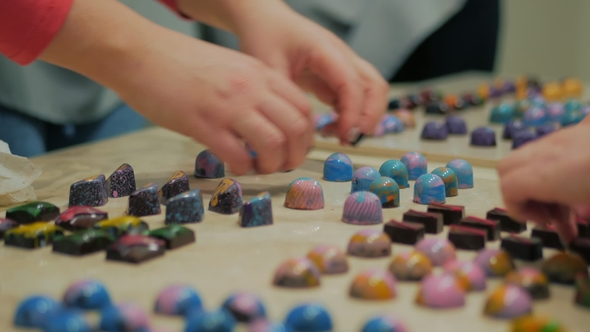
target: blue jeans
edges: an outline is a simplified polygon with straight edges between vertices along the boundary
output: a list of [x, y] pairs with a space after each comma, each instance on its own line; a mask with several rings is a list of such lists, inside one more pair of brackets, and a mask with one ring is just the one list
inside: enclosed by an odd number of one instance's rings
[[147, 120], [126, 105], [119, 106], [105, 118], [96, 122], [82, 125], [56, 125], [24, 115], [15, 110], [0, 106], [0, 140], [7, 142], [13, 154], [25, 157], [33, 157], [52, 151], [76, 145], [109, 138], [145, 128], [149, 124]]

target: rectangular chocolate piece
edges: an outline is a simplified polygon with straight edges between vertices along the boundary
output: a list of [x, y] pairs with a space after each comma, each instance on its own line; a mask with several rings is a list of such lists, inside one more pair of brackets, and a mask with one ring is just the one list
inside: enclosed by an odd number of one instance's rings
[[448, 240], [458, 249], [469, 250], [480, 250], [485, 248], [486, 238], [487, 231], [476, 228], [457, 225], [450, 225], [448, 236]]
[[582, 238], [578, 238], [572, 242], [569, 247], [572, 252], [576, 252], [577, 253], [584, 258], [588, 265], [590, 265], [590, 239]]
[[472, 216], [467, 217], [462, 219], [459, 223], [459, 225], [464, 226], [482, 229], [487, 232], [487, 241], [497, 241], [500, 237], [500, 228], [499, 221], [495, 220], [484, 219]]
[[90, 229], [91, 230], [81, 231], [72, 235], [61, 237], [53, 242], [53, 252], [56, 252], [69, 255], [78, 256], [86, 255], [107, 249], [116, 239], [115, 237], [106, 231]]
[[578, 237], [583, 238], [590, 238], [590, 221], [577, 217], [576, 222], [578, 230]]
[[508, 252], [513, 258], [531, 262], [539, 260], [543, 258], [543, 244], [539, 238], [527, 238], [515, 235], [512, 234], [506, 237], [502, 238], [501, 244], [501, 248]]
[[519, 233], [523, 232], [527, 230], [527, 226], [525, 222], [520, 222], [513, 219], [507, 214], [506, 210], [497, 207], [487, 212], [486, 219], [493, 220], [498, 220], [500, 223], [500, 227], [501, 231], [513, 233]]
[[414, 210], [410, 210], [405, 212], [403, 216], [403, 222], [410, 222], [419, 223], [424, 225], [424, 229], [426, 233], [433, 234], [437, 234], [443, 231], [443, 215], [440, 213], [433, 213], [423, 212]]
[[559, 235], [554, 227], [549, 226], [545, 228], [536, 227], [532, 230], [531, 237], [539, 238], [543, 244], [544, 247], [558, 249], [562, 250], [564, 247]]
[[424, 238], [425, 230], [424, 225], [419, 223], [405, 222], [400, 222], [392, 219], [388, 223], [384, 224], [384, 232], [388, 235], [392, 242], [397, 243], [413, 245]]
[[455, 224], [459, 223], [460, 220], [464, 218], [465, 211], [464, 206], [443, 204], [435, 203], [430, 203], [428, 206], [427, 211], [431, 213], [441, 213], [443, 216], [443, 221], [444, 225], [448, 225]]

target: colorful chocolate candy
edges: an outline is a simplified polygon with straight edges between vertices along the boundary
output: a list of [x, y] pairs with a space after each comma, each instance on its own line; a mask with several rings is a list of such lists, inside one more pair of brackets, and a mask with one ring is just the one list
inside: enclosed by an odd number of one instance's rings
[[193, 189], [193, 190], [177, 195], [167, 200], [165, 215], [165, 224], [176, 224], [197, 223], [202, 221], [204, 217], [204, 209], [202, 195], [200, 189]]
[[492, 108], [490, 115], [489, 120], [492, 123], [504, 124], [510, 121], [513, 117], [515, 111], [513, 105], [506, 103], [502, 103]]
[[159, 194], [161, 203], [165, 206], [169, 199], [180, 194], [190, 191], [189, 181], [187, 175], [182, 171], [177, 171], [172, 175], [160, 189]]
[[413, 251], [409, 252], [405, 252], [398, 255], [393, 259], [389, 265], [388, 269], [399, 281], [419, 281], [432, 272], [433, 267], [429, 257], [419, 251]]
[[57, 301], [49, 296], [41, 295], [35, 295], [27, 298], [20, 302], [16, 310], [13, 322], [15, 326], [25, 328], [35, 328], [42, 329], [48, 321], [50, 317], [56, 314], [62, 310], [62, 305]]
[[387, 161], [383, 163], [379, 169], [379, 173], [384, 177], [388, 177], [393, 179], [398, 185], [401, 189], [409, 187], [408, 180], [408, 170], [406, 166], [402, 162], [398, 160], [393, 159]]
[[456, 255], [455, 248], [452, 243], [447, 240], [443, 238], [426, 238], [421, 241], [417, 243], [415, 249], [420, 252], [426, 255], [430, 260], [434, 266], [441, 266], [450, 261], [456, 259]]
[[576, 278], [575, 286], [576, 290], [574, 301], [574, 303], [581, 307], [590, 308], [590, 278], [587, 276], [582, 275], [584, 274], [579, 274]]
[[165, 242], [161, 240], [143, 235], [125, 235], [120, 238], [107, 249], [106, 258], [107, 260], [111, 260], [137, 264], [161, 256], [165, 254]]
[[64, 235], [64, 230], [57, 226], [43, 222], [29, 224], [20, 226], [9, 230], [5, 233], [4, 238], [5, 245], [31, 249], [43, 247], [52, 244], [54, 240], [59, 238]]
[[454, 261], [449, 261], [443, 265], [443, 268], [446, 272], [455, 274], [459, 278], [464, 278], [468, 281], [467, 290], [470, 291], [484, 291], [487, 287], [486, 273], [480, 266], [472, 262], [467, 261], [453, 260]]
[[383, 222], [383, 216], [381, 200], [378, 196], [371, 192], [365, 191], [357, 191], [349, 195], [344, 204], [342, 221], [349, 224], [360, 225], [369, 225], [378, 224]]
[[149, 327], [149, 323], [147, 314], [142, 309], [135, 305], [130, 303], [124, 303], [107, 307], [101, 311], [99, 326], [100, 330], [107, 332], [130, 331], [146, 331]]
[[453, 170], [447, 167], [439, 167], [434, 170], [431, 173], [440, 177], [444, 181], [445, 191], [446, 197], [453, 197], [458, 195], [458, 179]]
[[384, 300], [396, 298], [396, 281], [393, 275], [388, 270], [372, 269], [366, 269], [358, 274], [354, 279], [349, 290], [349, 295], [352, 297], [367, 300]]
[[493, 318], [506, 319], [512, 319], [514, 318], [528, 315], [532, 313], [532, 299], [528, 293], [521, 287], [510, 284], [504, 284], [492, 292], [487, 299], [484, 309], [484, 314]]
[[352, 176], [351, 193], [354, 193], [360, 191], [370, 191], [370, 186], [373, 181], [381, 176], [378, 170], [372, 167], [368, 166], [364, 166], [355, 171]]
[[58, 216], [55, 221], [55, 225], [70, 231], [82, 230], [92, 228], [96, 222], [108, 219], [108, 213], [104, 211], [92, 207], [84, 206], [72, 206]]
[[239, 212], [243, 204], [242, 195], [242, 189], [240, 183], [233, 179], [227, 178], [221, 181], [213, 194], [209, 203], [209, 210], [217, 213], [229, 215]]
[[549, 282], [546, 276], [539, 270], [533, 267], [522, 267], [510, 273], [505, 277], [505, 282], [509, 284], [513, 284], [521, 287], [526, 290], [533, 299], [544, 299], [549, 298], [550, 294], [549, 286]]
[[93, 229], [87, 229], [89, 230], [79, 231], [71, 235], [59, 237], [53, 241], [53, 252], [76, 256], [86, 255], [107, 249], [110, 245], [116, 241], [116, 238], [113, 234], [106, 231]]
[[582, 257], [575, 253], [571, 252], [560, 252], [545, 260], [541, 266], [541, 270], [551, 282], [562, 284], [574, 284], [577, 275], [588, 276], [588, 271], [586, 263]]
[[230, 332], [234, 331], [237, 322], [231, 314], [226, 309], [219, 309], [214, 311], [201, 311], [195, 312], [188, 316], [184, 332]]
[[331, 245], [319, 245], [313, 249], [308, 253], [307, 258], [313, 262], [316, 266], [320, 273], [325, 274], [337, 274], [346, 273], [349, 269], [349, 267], [346, 256], [338, 247]]
[[106, 231], [110, 234], [115, 237], [119, 237], [126, 234], [138, 234], [143, 232], [149, 230], [149, 225], [142, 220], [136, 217], [132, 216], [125, 216], [106, 220], [94, 224], [94, 229]]
[[45, 221], [50, 221], [56, 218], [60, 213], [60, 209], [56, 206], [50, 203], [46, 202], [31, 202], [11, 208], [6, 211], [6, 218], [14, 221], [19, 224], [29, 224], [34, 222]]
[[458, 116], [455, 115], [451, 115], [447, 117], [445, 121], [445, 125], [449, 134], [454, 135], [463, 135], [467, 134], [467, 126], [465, 120]]
[[349, 241], [347, 249], [347, 253], [352, 256], [372, 258], [375, 257], [383, 257], [391, 255], [391, 241], [387, 234], [375, 229], [364, 229], [354, 234]]
[[506, 251], [499, 249], [484, 249], [478, 253], [478, 255], [474, 258], [474, 262], [478, 265], [483, 268], [487, 275], [491, 277], [503, 277], [514, 270], [515, 268], [512, 258]]
[[296, 331], [316, 332], [333, 331], [333, 324], [329, 312], [321, 304], [315, 303], [305, 303], [296, 306], [290, 310], [285, 319], [285, 324], [291, 326]]
[[104, 284], [96, 280], [88, 279], [90, 280], [81, 280], [74, 283], [69, 286], [66, 291], [63, 298], [63, 302], [65, 306], [87, 310], [96, 310], [105, 308], [111, 305], [111, 298]]
[[433, 213], [418, 211], [410, 209], [403, 214], [403, 221], [408, 222], [419, 223], [425, 226], [424, 227], [425, 233], [436, 234], [442, 232], [443, 228], [443, 215], [439, 213]]
[[443, 181], [439, 176], [432, 174], [422, 174], [416, 181], [414, 188], [414, 194], [413, 199], [414, 203], [422, 204], [427, 205], [434, 202], [437, 203], [445, 203], [445, 199], [446, 195], [445, 190], [445, 185]]
[[560, 323], [548, 317], [535, 316], [531, 315], [524, 316], [518, 317], [511, 321], [511, 327], [509, 332], [549, 332], [547, 331], [556, 332], [567, 332], [568, 330]]
[[225, 170], [223, 162], [222, 162], [208, 150], [204, 150], [197, 155], [195, 163], [195, 169], [194, 176], [200, 178], [223, 178], [225, 175]]
[[427, 161], [425, 157], [421, 153], [417, 152], [409, 152], [404, 154], [400, 160], [406, 167], [408, 171], [409, 180], [416, 180], [422, 175], [427, 173]]
[[175, 249], [188, 244], [195, 242], [195, 236], [194, 231], [188, 228], [178, 225], [168, 225], [148, 232], [148, 236], [164, 241], [166, 249]]
[[44, 332], [61, 332], [65, 331], [86, 332], [91, 332], [96, 331], [92, 325], [89, 321], [81, 312], [73, 310], [65, 310], [57, 313], [49, 318], [43, 329]]
[[106, 185], [106, 180], [104, 174], [100, 174], [74, 183], [70, 186], [69, 206], [91, 206], [95, 207], [100, 206], [104, 206], [108, 201], [108, 195]]
[[466, 189], [473, 188], [474, 184], [473, 177], [473, 169], [470, 163], [465, 160], [461, 159], [455, 159], [447, 163], [446, 167], [452, 169], [457, 177], [458, 181], [458, 189]]
[[515, 235], [510, 235], [501, 239], [501, 248], [510, 254], [513, 258], [531, 262], [539, 260], [543, 258], [543, 245], [540, 239], [536, 238], [528, 238]]
[[431, 274], [427, 276], [422, 280], [421, 285], [416, 298], [416, 303], [423, 306], [438, 309], [446, 309], [462, 307], [465, 305], [465, 290], [455, 275], [447, 273], [441, 274]]
[[423, 239], [425, 232], [423, 224], [407, 222], [400, 222], [392, 219], [384, 225], [383, 231], [387, 234], [393, 243], [399, 243], [413, 245]]
[[487, 147], [496, 146], [496, 135], [493, 129], [489, 127], [479, 127], [472, 131], [471, 136], [470, 144], [474, 146]]
[[129, 195], [128, 204], [128, 208], [127, 213], [132, 216], [140, 217], [143, 216], [158, 215], [161, 211], [158, 187], [156, 183], [147, 183], [144, 187], [140, 188], [133, 192]]
[[2, 218], [0, 218], [0, 239], [3, 239], [4, 237], [5, 232], [13, 228], [18, 227], [18, 223], [10, 219]]
[[269, 192], [263, 192], [243, 204], [239, 214], [239, 225], [242, 227], [252, 227], [269, 225], [273, 225], [272, 202], [271, 197]]
[[524, 232], [527, 228], [526, 222], [521, 222], [513, 219], [509, 216], [506, 210], [501, 208], [496, 207], [486, 213], [486, 219], [492, 220], [496, 220], [500, 221], [500, 227], [501, 231], [513, 233], [519, 233]]
[[203, 309], [202, 299], [196, 290], [191, 286], [178, 284], [169, 286], [160, 291], [155, 302], [154, 310], [157, 314], [176, 316], [186, 316], [195, 311], [199, 311]]
[[239, 292], [229, 296], [222, 304], [222, 308], [224, 309], [232, 315], [237, 322], [252, 322], [259, 319], [266, 319], [266, 310], [264, 305], [259, 297], [251, 293], [243, 292]]
[[381, 315], [374, 317], [370, 318], [362, 327], [361, 332], [408, 332], [408, 330], [402, 321], [392, 315]]
[[303, 177], [295, 180], [290, 184], [287, 190], [287, 194], [285, 199], [284, 206], [291, 209], [304, 210], [318, 210], [324, 208], [324, 201], [323, 190], [319, 182], [311, 178]]
[[324, 180], [328, 181], [337, 182], [344, 182], [352, 180], [353, 172], [353, 165], [351, 160], [346, 154], [342, 153], [334, 153], [326, 159], [324, 163], [323, 176]]
[[388, 177], [379, 177], [372, 182], [370, 186], [369, 191], [375, 194], [379, 198], [381, 202], [381, 206], [384, 208], [399, 207], [400, 203], [400, 189], [397, 183], [392, 179]]
[[427, 122], [424, 126], [421, 134], [421, 138], [425, 140], [446, 140], [448, 136], [448, 130], [445, 124], [434, 121], [430, 121], [432, 122]]
[[112, 173], [106, 181], [106, 189], [109, 197], [116, 198], [129, 196], [130, 194], [136, 190], [136, 182], [135, 177], [134, 170], [129, 164], [125, 163]]
[[457, 224], [464, 218], [465, 212], [465, 207], [460, 205], [441, 204], [434, 202], [428, 205], [427, 210], [428, 213], [442, 215], [442, 220], [444, 225], [450, 225]]
[[273, 283], [275, 286], [291, 288], [303, 288], [316, 287], [320, 285], [320, 272], [312, 261], [307, 258], [292, 258], [283, 262], [277, 269], [274, 276]]

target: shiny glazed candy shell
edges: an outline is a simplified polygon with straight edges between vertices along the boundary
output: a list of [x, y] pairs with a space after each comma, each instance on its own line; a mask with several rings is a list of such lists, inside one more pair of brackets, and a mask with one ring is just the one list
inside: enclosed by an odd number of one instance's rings
[[391, 315], [381, 315], [369, 319], [362, 328], [361, 332], [408, 332], [408, 330], [401, 320]]
[[316, 247], [308, 253], [307, 257], [315, 264], [319, 271], [323, 274], [337, 274], [346, 273], [349, 269], [349, 267], [346, 256], [338, 247], [330, 245], [321, 245]]
[[334, 153], [328, 157], [324, 163], [323, 177], [327, 181], [340, 182], [351, 181], [353, 174], [353, 166], [352, 162], [349, 157], [345, 154], [341, 153]]
[[484, 314], [495, 318], [506, 319], [510, 319], [530, 314], [532, 311], [532, 299], [528, 293], [522, 288], [518, 286], [507, 284], [505, 284], [496, 289], [488, 298], [484, 308]]
[[286, 325], [292, 326], [295, 331], [316, 332], [332, 331], [333, 325], [329, 312], [322, 305], [315, 303], [305, 303], [297, 306], [290, 310], [285, 320]]
[[226, 178], [221, 181], [215, 191], [209, 203], [209, 210], [219, 213], [229, 215], [237, 213], [241, 208], [243, 203], [242, 198], [242, 189], [240, 183], [233, 179]]
[[446, 198], [445, 184], [442, 179], [438, 176], [434, 174], [422, 174], [416, 181], [414, 188], [414, 196], [413, 200], [415, 203], [427, 205], [431, 203], [445, 203], [446, 201], [445, 196]]
[[380, 199], [382, 207], [384, 208], [399, 207], [400, 203], [400, 189], [397, 183], [392, 179], [388, 177], [380, 177], [372, 182], [370, 186], [370, 192], [374, 193]]
[[566, 253], [562, 252], [556, 254], [543, 262], [541, 268], [542, 271], [548, 278], [552, 282], [564, 284], [572, 284], [575, 282], [575, 278], [579, 275], [588, 276], [588, 272], [586, 264], [582, 257], [575, 253]]
[[149, 325], [148, 321], [148, 317], [145, 312], [134, 304], [125, 303], [114, 306], [110, 306], [102, 310], [99, 327], [102, 331], [108, 332], [131, 331], [140, 331], [148, 329]]
[[358, 232], [352, 236], [348, 244], [347, 253], [352, 256], [365, 257], [383, 257], [391, 255], [391, 246], [392, 244], [390, 238], [384, 233], [378, 230], [372, 229], [365, 229]]
[[391, 178], [398, 184], [399, 188], [409, 188], [408, 179], [408, 171], [406, 166], [402, 162], [398, 160], [393, 159], [385, 162], [380, 166], [379, 172], [383, 177], [387, 177]]
[[441, 274], [432, 274], [426, 277], [422, 280], [420, 289], [416, 298], [417, 303], [424, 306], [438, 309], [457, 308], [465, 305], [465, 290], [458, 280], [454, 275], [445, 273]]
[[430, 260], [434, 266], [441, 266], [447, 262], [456, 259], [456, 254], [455, 247], [447, 239], [441, 238], [425, 238], [416, 244], [415, 249], [420, 252], [426, 255]]
[[200, 152], [196, 158], [195, 165], [195, 169], [194, 176], [202, 178], [221, 178], [225, 176], [225, 171], [224, 164], [208, 150], [203, 150], [205, 151]]
[[14, 325], [27, 328], [42, 328], [51, 316], [62, 310], [60, 303], [52, 298], [47, 296], [36, 295], [27, 298], [18, 305], [14, 319]]
[[458, 195], [458, 179], [454, 171], [447, 167], [439, 167], [434, 170], [431, 173], [440, 177], [444, 181], [445, 191], [446, 197], [453, 197]]
[[468, 189], [474, 187], [473, 174], [473, 169], [470, 163], [465, 160], [461, 159], [454, 159], [447, 164], [446, 167], [452, 169], [457, 177], [458, 181], [458, 185], [459, 189]]
[[549, 283], [548, 279], [542, 272], [535, 268], [531, 267], [523, 267], [506, 275], [505, 283], [512, 284], [521, 287], [527, 291], [533, 299], [544, 299], [550, 297]]
[[306, 258], [291, 258], [282, 263], [278, 268], [275, 273], [273, 281], [273, 284], [280, 287], [297, 288], [301, 288], [316, 287], [320, 285], [320, 273], [312, 261]]
[[351, 188], [351, 193], [362, 191], [370, 191], [370, 186], [373, 181], [381, 176], [378, 170], [372, 167], [366, 166], [360, 168], [353, 173]]
[[288, 208], [302, 210], [318, 210], [324, 208], [324, 201], [323, 190], [320, 183], [310, 178], [300, 178], [293, 181], [289, 186], [287, 190], [287, 194], [285, 199], [284, 206]]
[[472, 262], [455, 260], [447, 262], [443, 266], [444, 270], [449, 273], [455, 274], [459, 279], [464, 278], [467, 283], [467, 291], [484, 291], [487, 287], [487, 283], [485, 271], [478, 265]]
[[258, 319], [262, 319], [266, 318], [266, 310], [260, 298], [254, 294], [242, 292], [233, 294], [224, 301], [222, 308], [231, 313], [238, 322], [251, 322]]
[[389, 266], [389, 270], [398, 280], [409, 281], [417, 281], [421, 280], [432, 272], [432, 264], [428, 256], [418, 251], [413, 251], [411, 252], [407, 252], [397, 255], [391, 262]]
[[194, 311], [202, 310], [202, 302], [200, 297], [196, 290], [192, 287], [187, 285], [172, 285], [160, 291], [155, 302], [154, 311], [157, 313], [165, 315], [172, 315], [185, 316]]
[[425, 157], [421, 153], [415, 152], [411, 152], [404, 154], [400, 160], [406, 167], [408, 171], [409, 176], [409, 180], [415, 180], [422, 175], [427, 173], [427, 161]]
[[344, 204], [342, 221], [349, 224], [360, 225], [368, 225], [379, 224], [383, 222], [383, 213], [380, 198], [372, 192], [364, 191], [358, 191], [360, 192], [355, 192], [349, 195]]
[[351, 297], [368, 300], [384, 300], [396, 298], [396, 281], [392, 274], [385, 270], [373, 269], [367, 269], [358, 274], [354, 279], [350, 287], [349, 293]]
[[548, 317], [544, 317], [528, 315], [526, 316], [519, 317], [512, 320], [511, 325], [509, 332], [567, 332], [568, 330], [558, 322]]
[[105, 308], [111, 304], [110, 296], [105, 286], [101, 282], [94, 280], [82, 280], [77, 282], [76, 282], [69, 286], [64, 295], [63, 301], [66, 306], [90, 310]]
[[511, 256], [507, 252], [503, 250], [493, 249], [484, 249], [478, 253], [473, 262], [483, 268], [487, 275], [491, 277], [495, 277], [504, 276], [515, 269], [515, 265], [514, 264]]
[[185, 332], [232, 332], [235, 328], [236, 322], [232, 315], [227, 311], [223, 309], [211, 311], [212, 312], [200, 311], [190, 314], [186, 321]]

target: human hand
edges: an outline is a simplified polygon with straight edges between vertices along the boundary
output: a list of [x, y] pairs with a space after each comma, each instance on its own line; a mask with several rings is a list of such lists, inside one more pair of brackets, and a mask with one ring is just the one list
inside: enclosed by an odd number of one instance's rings
[[590, 201], [590, 153], [586, 145], [590, 137], [590, 121], [586, 120], [577, 125], [560, 130], [535, 141], [529, 143], [514, 151], [507, 157], [499, 163], [497, 168], [500, 178], [501, 191], [508, 212], [517, 219], [534, 221], [542, 225], [550, 223], [554, 225], [566, 241], [572, 241], [577, 235], [577, 228], [575, 222], [574, 214], [586, 218], [590, 215], [588, 205]]
[[260, 59], [268, 65], [278, 70], [291, 79], [304, 89], [313, 93], [323, 102], [333, 107], [339, 116], [335, 123], [325, 128], [325, 134], [338, 136], [342, 144], [347, 145], [357, 140], [359, 134], [371, 134], [387, 109], [389, 86], [377, 70], [351, 50], [343, 41], [327, 30], [293, 11], [279, 1], [275, 1], [276, 5], [268, 1], [264, 7], [257, 7], [254, 12], [244, 11], [235, 32], [240, 39], [241, 49], [246, 53]]

